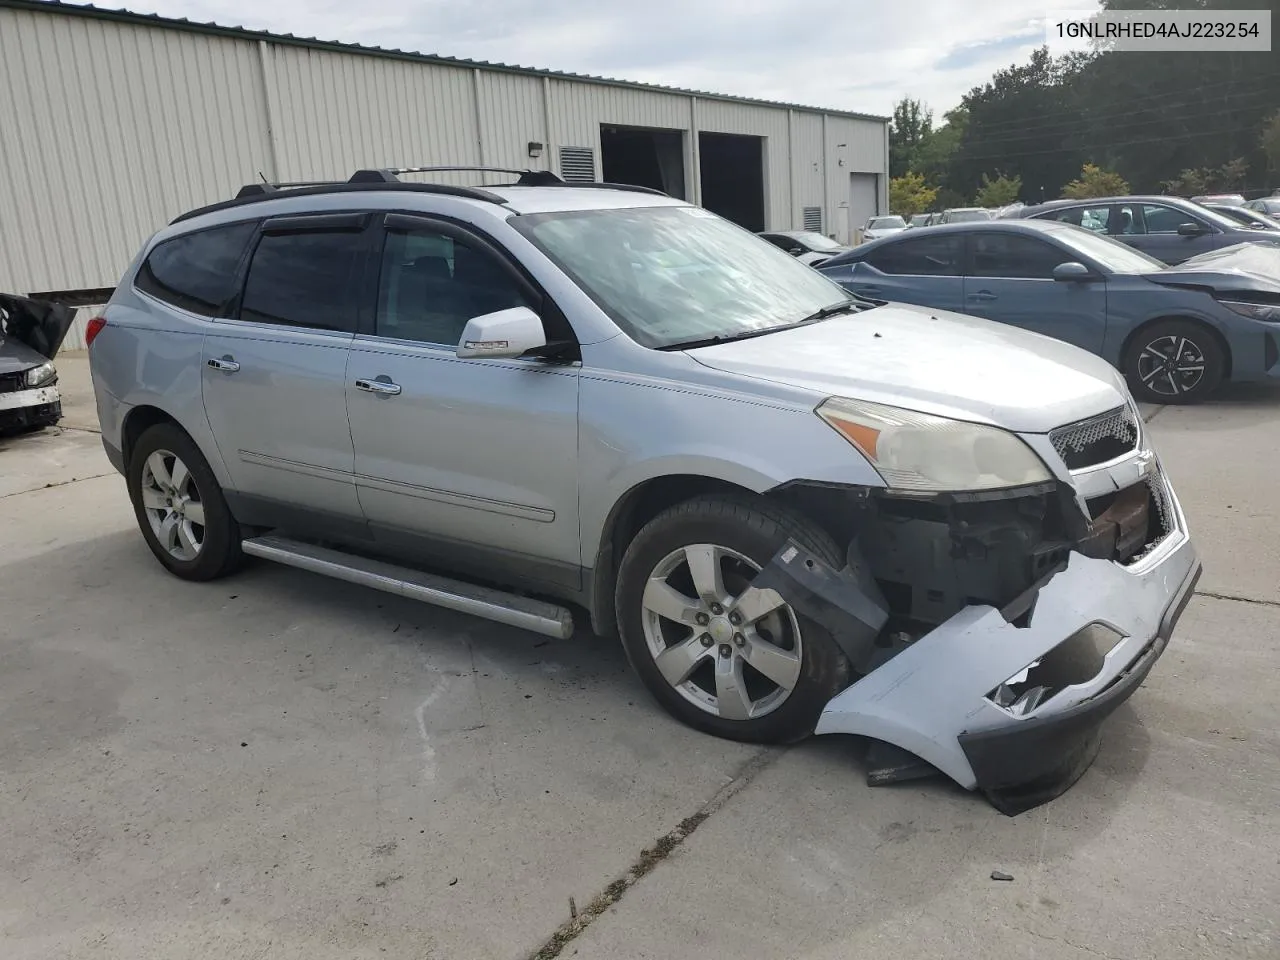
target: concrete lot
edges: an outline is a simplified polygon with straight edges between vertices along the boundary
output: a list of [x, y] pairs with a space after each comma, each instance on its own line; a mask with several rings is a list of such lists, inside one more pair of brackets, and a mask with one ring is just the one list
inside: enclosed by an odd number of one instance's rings
[[[864, 785], [852, 743], [831, 737], [784, 750], [762, 750], [696, 735], [661, 714], [628, 671], [620, 650], [585, 633], [559, 643], [261, 562], [218, 584], [186, 584], [163, 573], [138, 535], [122, 483], [101, 455], [83, 359], [61, 357], [68, 427], [0, 442], [0, 955], [8, 960], [194, 958], [521, 958], [555, 953], [590, 958], [762, 958], [938, 957], [1133, 958], [1280, 957], [1280, 557], [1277, 545], [1280, 390], [1237, 387], [1209, 407], [1150, 410], [1151, 431], [1183, 499], [1207, 569], [1173, 644], [1142, 689], [1109, 723], [1099, 761], [1066, 797], [1012, 820], [942, 780], [872, 790]], [[567, 928], [571, 898], [585, 923]]]

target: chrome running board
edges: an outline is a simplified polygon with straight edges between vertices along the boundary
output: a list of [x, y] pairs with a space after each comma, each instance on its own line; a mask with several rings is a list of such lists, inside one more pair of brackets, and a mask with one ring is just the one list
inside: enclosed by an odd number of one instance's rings
[[558, 605], [519, 596], [496, 589], [475, 585], [275, 535], [267, 535], [243, 540], [241, 546], [244, 553], [290, 566], [538, 633], [564, 640], [572, 635], [574, 627], [571, 611]]

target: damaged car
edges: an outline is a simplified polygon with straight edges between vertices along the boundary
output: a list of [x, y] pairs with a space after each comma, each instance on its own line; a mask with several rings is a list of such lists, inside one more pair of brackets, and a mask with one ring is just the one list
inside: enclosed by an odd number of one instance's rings
[[23, 430], [56, 425], [62, 415], [57, 369], [53, 361], [74, 319], [75, 310], [62, 304], [0, 293], [0, 435]]
[[859, 298], [761, 238], [705, 210], [641, 187], [565, 184], [549, 174], [520, 174], [508, 185], [473, 187], [400, 181], [400, 170], [365, 170], [335, 184], [249, 185], [235, 198], [182, 215], [147, 241], [87, 335], [103, 446], [126, 482], [143, 539], [163, 567], [186, 580], [213, 580], [258, 557], [564, 639], [584, 616], [597, 635], [619, 639], [641, 681], [674, 718], [713, 736], [788, 744], [816, 733], [864, 737], [872, 784], [939, 772], [1013, 813], [1062, 793], [1091, 763], [1103, 720], [1138, 687], [1164, 650], [1201, 571], [1185, 517], [1122, 376], [1103, 359], [1057, 340], [974, 317]]

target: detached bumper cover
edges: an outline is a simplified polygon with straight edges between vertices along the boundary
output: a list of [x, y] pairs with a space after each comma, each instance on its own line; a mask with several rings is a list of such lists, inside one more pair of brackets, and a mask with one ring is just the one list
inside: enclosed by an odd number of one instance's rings
[[[1200, 566], [1177, 497], [1156, 468], [1155, 474], [1169, 512], [1169, 532], [1142, 557], [1128, 566], [1072, 551], [1065, 567], [1039, 589], [1028, 621], [1017, 627], [992, 606], [968, 606], [832, 698], [820, 717], [816, 732], [853, 734], [887, 742], [916, 755], [966, 788], [994, 792], [1022, 786], [1046, 799], [1065, 790], [1092, 762], [1098, 725], [1138, 687], [1163, 651], [1199, 576]], [[1059, 688], [1037, 705], [1010, 709], [991, 694], [1073, 637], [1098, 624], [1114, 636], [1114, 645], [1102, 656], [1097, 674]]]

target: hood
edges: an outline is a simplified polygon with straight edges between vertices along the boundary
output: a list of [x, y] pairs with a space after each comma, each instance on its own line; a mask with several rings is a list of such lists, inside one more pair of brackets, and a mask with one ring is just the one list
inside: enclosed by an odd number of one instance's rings
[[1280, 244], [1265, 242], [1245, 242], [1205, 253], [1159, 271], [1143, 275], [1146, 279], [1167, 285], [1201, 287], [1220, 292], [1248, 292], [1273, 295], [1280, 300]]
[[47, 358], [15, 338], [0, 333], [0, 374], [7, 374], [26, 370], [46, 362]]
[[[0, 293], [0, 353], [5, 359], [0, 361], [11, 371], [37, 365], [55, 357], [76, 315], [75, 309], [62, 304]], [[11, 363], [21, 363], [21, 366], [7, 366]], [[29, 359], [27, 355], [34, 355], [34, 359]]]
[[1004, 427], [1019, 432], [1038, 433], [1115, 408], [1125, 402], [1127, 394], [1120, 376], [1106, 361], [1069, 344], [995, 322], [902, 304], [892, 304], [768, 335], [691, 350], [689, 354], [703, 364], [721, 371], [799, 387], [821, 396], [844, 396]]

